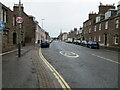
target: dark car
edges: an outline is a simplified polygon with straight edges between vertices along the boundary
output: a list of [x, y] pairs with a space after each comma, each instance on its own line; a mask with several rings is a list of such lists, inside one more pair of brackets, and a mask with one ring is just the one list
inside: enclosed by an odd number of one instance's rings
[[91, 48], [95, 48], [99, 49], [99, 43], [94, 41], [89, 41], [87, 45], [87, 47]]
[[87, 48], [88, 41], [81, 41], [81, 46], [86, 46]]
[[42, 41], [41, 42], [41, 47], [49, 47], [50, 46], [50, 42], [48, 40], [44, 40]]

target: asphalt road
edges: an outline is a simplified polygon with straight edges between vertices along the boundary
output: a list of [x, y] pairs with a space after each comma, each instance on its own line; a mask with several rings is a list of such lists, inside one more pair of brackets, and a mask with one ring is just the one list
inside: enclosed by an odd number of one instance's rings
[[50, 48], [42, 48], [42, 51], [43, 55], [48, 61], [59, 73], [65, 80], [69, 85], [72, 88], [118, 88], [118, 66], [120, 63], [118, 63], [118, 53], [114, 51], [111, 51], [103, 49], [92, 49], [80, 46], [81, 45], [76, 45], [63, 42], [59, 41], [55, 41], [51, 44]]

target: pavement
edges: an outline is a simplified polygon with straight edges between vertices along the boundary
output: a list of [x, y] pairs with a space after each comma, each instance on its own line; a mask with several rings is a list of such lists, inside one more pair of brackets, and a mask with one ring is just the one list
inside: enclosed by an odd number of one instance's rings
[[32, 46], [23, 47], [21, 51], [22, 55], [19, 59], [18, 56], [17, 51], [16, 51], [2, 55], [2, 86], [3, 90], [6, 89], [4, 90], [11, 88], [36, 88], [38, 90], [40, 88], [55, 88], [53, 89], [61, 88], [61, 87], [58, 82], [57, 80], [41, 59], [38, 53], [39, 51], [39, 46], [36, 45]]

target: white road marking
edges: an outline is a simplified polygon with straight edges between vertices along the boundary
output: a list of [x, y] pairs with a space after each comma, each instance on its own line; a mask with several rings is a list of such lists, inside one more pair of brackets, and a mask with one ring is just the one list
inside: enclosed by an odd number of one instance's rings
[[7, 52], [0, 54], [0, 56], [11, 53], [17, 51], [17, 50], [18, 49]]
[[76, 58], [80, 56], [75, 53], [68, 51], [60, 51], [59, 53], [67, 57], [74, 58]]
[[[18, 49], [10, 51], [0, 54], [0, 56], [4, 55], [17, 51]], [[24, 51], [26, 49], [20, 49]]]
[[57, 79], [61, 86], [64, 90], [71, 90], [71, 88], [70, 87], [60, 74], [56, 71], [54, 67], [46, 60], [42, 54], [41, 49], [40, 47], [39, 51], [39, 55], [40, 57], [43, 61], [48, 67], [53, 74]]
[[92, 55], [103, 59], [107, 61], [114, 62], [112, 63], [120, 64], [120, 63], [114, 60], [106, 58], [103, 57], [98, 55], [92, 54]]

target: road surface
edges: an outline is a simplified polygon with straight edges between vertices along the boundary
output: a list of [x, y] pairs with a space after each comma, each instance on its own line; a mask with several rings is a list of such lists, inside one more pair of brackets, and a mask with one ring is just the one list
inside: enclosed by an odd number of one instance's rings
[[118, 61], [118, 53], [114, 51], [111, 51], [103, 49], [92, 49], [80, 46], [81, 45], [76, 45], [63, 42], [59, 41], [53, 41], [50, 47], [51, 48], [42, 48], [42, 51], [43, 55], [48, 61], [59, 73], [65, 80], [69, 85], [72, 88], [118, 88], [118, 65], [120, 64]]

